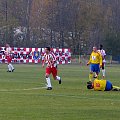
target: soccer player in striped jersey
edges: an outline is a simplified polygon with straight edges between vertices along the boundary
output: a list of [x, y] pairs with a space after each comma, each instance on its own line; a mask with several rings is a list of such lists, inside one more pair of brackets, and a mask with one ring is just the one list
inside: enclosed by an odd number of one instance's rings
[[104, 49], [103, 50], [103, 45], [100, 45], [100, 50], [98, 50], [99, 54], [100, 52], [102, 56], [102, 75], [104, 79], [105, 77], [105, 66], [106, 60], [105, 59], [106, 53]]
[[45, 49], [44, 60], [42, 64], [42, 67], [44, 67], [45, 63], [47, 64], [46, 69], [46, 74], [45, 74], [47, 85], [47, 90], [52, 90], [52, 87], [50, 78], [50, 74], [52, 73], [54, 80], [58, 80], [60, 85], [61, 83], [61, 79], [58, 75], [57, 77], [57, 67], [56, 56], [50, 51], [50, 47], [46, 47]]
[[8, 69], [7, 73], [8, 72], [13, 72], [14, 70], [14, 68], [12, 64], [11, 65], [12, 57], [11, 59], [12, 50], [9, 44], [6, 44], [5, 59], [6, 58], [7, 59]]

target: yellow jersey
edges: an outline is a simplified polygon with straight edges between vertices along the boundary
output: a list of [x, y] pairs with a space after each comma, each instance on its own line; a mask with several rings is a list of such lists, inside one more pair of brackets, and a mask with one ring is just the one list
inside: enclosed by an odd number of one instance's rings
[[106, 80], [101, 80], [95, 79], [93, 85], [94, 83], [94, 90], [97, 91], [104, 91], [106, 87]]
[[99, 52], [95, 52], [93, 51], [90, 56], [90, 59], [88, 63], [90, 64], [90, 63], [94, 64], [98, 64], [102, 65], [102, 57], [100, 53]]

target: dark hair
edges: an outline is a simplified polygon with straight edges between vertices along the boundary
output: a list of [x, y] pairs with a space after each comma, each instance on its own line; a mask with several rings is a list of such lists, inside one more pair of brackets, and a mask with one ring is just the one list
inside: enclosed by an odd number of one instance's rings
[[87, 87], [87, 89], [93, 89], [93, 85], [92, 84], [88, 84]]
[[100, 50], [104, 47], [102, 46], [104, 45], [100, 44]]
[[50, 47], [46, 47], [47, 50], [50, 51]]

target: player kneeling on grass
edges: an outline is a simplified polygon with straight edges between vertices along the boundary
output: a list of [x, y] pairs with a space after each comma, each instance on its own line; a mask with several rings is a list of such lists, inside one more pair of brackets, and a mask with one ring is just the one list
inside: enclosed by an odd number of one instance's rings
[[57, 69], [56, 56], [50, 51], [50, 47], [46, 47], [45, 49], [44, 60], [42, 66], [43, 68], [45, 63], [47, 64], [45, 77], [46, 77], [47, 86], [47, 90], [52, 90], [52, 87], [50, 77], [51, 72], [52, 74], [54, 79], [59, 81], [59, 84], [61, 84], [61, 79], [58, 75], [57, 77]]
[[96, 91], [120, 91], [120, 87], [114, 86], [112, 84], [109, 80], [101, 80], [95, 79], [93, 82], [89, 83], [87, 83], [87, 88], [90, 89], [94, 89]]

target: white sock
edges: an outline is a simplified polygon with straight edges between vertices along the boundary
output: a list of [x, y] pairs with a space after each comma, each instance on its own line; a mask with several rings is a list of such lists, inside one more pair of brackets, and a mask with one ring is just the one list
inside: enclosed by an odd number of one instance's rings
[[98, 76], [95, 72], [95, 77], [97, 77]]
[[46, 77], [47, 87], [53, 87], [51, 85], [51, 81], [49, 76], [47, 79]]
[[105, 69], [103, 69], [102, 72], [103, 76], [105, 76]]
[[61, 78], [58, 76], [56, 76], [56, 78], [59, 82]]
[[8, 70], [11, 71], [12, 71], [11, 67], [8, 63]]
[[12, 70], [14, 69], [13, 65], [11, 64], [9, 64]]

